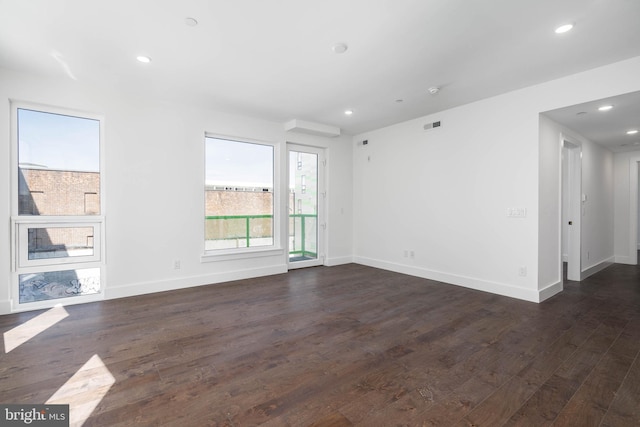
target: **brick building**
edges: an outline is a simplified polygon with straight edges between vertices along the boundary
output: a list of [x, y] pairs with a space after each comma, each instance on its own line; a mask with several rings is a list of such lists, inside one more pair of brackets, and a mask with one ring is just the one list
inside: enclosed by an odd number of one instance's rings
[[[271, 188], [207, 186], [205, 192], [205, 214], [207, 218], [205, 225], [205, 240], [209, 241], [216, 240], [235, 240], [240, 247], [244, 244], [247, 236], [247, 228], [251, 238], [273, 238], [273, 193]], [[218, 217], [239, 217], [237, 218], [220, 218]]]
[[[19, 172], [18, 199], [19, 215], [71, 216], [76, 215], [100, 215], [100, 176], [99, 172], [70, 171], [20, 167]], [[30, 228], [28, 245], [31, 258], [43, 257], [49, 254], [63, 252], [74, 249], [79, 250], [93, 247], [93, 227], [48, 227], [46, 228]]]

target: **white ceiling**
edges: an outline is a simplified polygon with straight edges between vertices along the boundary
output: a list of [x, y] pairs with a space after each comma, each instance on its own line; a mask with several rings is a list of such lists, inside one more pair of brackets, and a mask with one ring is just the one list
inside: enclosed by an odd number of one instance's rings
[[[629, 135], [625, 132], [633, 129], [640, 130], [640, 91], [584, 103], [546, 112], [544, 114], [557, 122], [561, 123], [579, 133], [593, 142], [597, 143], [615, 152], [640, 150], [640, 133]], [[597, 109], [605, 105], [612, 105], [613, 109], [602, 112]]]
[[[282, 122], [296, 118], [340, 127], [345, 133], [354, 134], [440, 111], [444, 109], [640, 55], [640, 0], [153, 0], [0, 0], [0, 67], [20, 71], [59, 76], [144, 94], [151, 92], [164, 98]], [[566, 22], [576, 23], [573, 31], [562, 35], [554, 34], [554, 27]], [[347, 52], [339, 56], [330, 49], [337, 42], [348, 44]], [[149, 64], [140, 64], [134, 59], [143, 53], [154, 60]], [[193, 17], [200, 23], [194, 27], [185, 25], [185, 18]], [[427, 90], [434, 85], [443, 89], [433, 96]], [[352, 108], [354, 115], [346, 117], [343, 110]]]

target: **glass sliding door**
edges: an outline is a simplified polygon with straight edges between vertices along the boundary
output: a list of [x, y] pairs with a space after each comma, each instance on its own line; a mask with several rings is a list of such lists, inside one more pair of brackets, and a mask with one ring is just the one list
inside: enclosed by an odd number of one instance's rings
[[324, 160], [323, 151], [320, 149], [289, 144], [288, 156], [289, 160], [289, 185], [288, 204], [289, 222], [288, 233], [289, 255], [289, 268], [305, 267], [323, 264], [324, 259], [322, 243], [325, 225], [323, 211], [324, 199], [323, 178]]

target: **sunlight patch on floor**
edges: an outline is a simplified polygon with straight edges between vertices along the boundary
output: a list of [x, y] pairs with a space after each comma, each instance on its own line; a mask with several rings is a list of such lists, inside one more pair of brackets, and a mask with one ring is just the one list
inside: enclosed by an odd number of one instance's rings
[[115, 383], [115, 379], [98, 355], [93, 355], [63, 386], [62, 385], [46, 403], [49, 404], [70, 404], [70, 426], [82, 426], [86, 421], [107, 393], [111, 386]]
[[65, 318], [69, 316], [68, 312], [60, 304], [18, 326], [4, 333], [4, 343], [5, 353], [8, 353]]

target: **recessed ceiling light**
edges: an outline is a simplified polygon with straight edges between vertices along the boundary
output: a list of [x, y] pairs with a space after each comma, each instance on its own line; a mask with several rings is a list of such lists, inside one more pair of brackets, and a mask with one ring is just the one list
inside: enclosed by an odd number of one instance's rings
[[638, 133], [638, 130], [637, 129], [633, 129], [628, 131], [625, 133], [628, 135], [634, 135]]
[[440, 90], [440, 88], [436, 86], [432, 87], [431, 86], [428, 90], [430, 94], [434, 95], [438, 93]]
[[555, 29], [555, 33], [560, 34], [565, 33], [569, 31], [573, 28], [573, 24], [565, 24], [560, 26]]
[[346, 44], [342, 43], [335, 43], [332, 48], [333, 52], [337, 54], [341, 54], [347, 51], [348, 47]]
[[612, 109], [613, 107], [613, 105], [604, 105], [600, 107], [597, 109], [600, 111], [608, 111]]
[[587, 114], [587, 112], [583, 111], [581, 111], [575, 114], [578, 116], [582, 116]]
[[186, 17], [188, 18], [185, 18], [185, 24], [188, 26], [194, 27], [198, 25], [198, 21], [194, 18], [190, 17]]
[[142, 63], [149, 63], [151, 62], [151, 58], [147, 56], [137, 56], [137, 60]]
[[345, 110], [344, 114], [349, 116], [353, 114], [353, 111], [351, 110]]
[[403, 101], [403, 99], [396, 99], [395, 102], [398, 103], [402, 103]]

